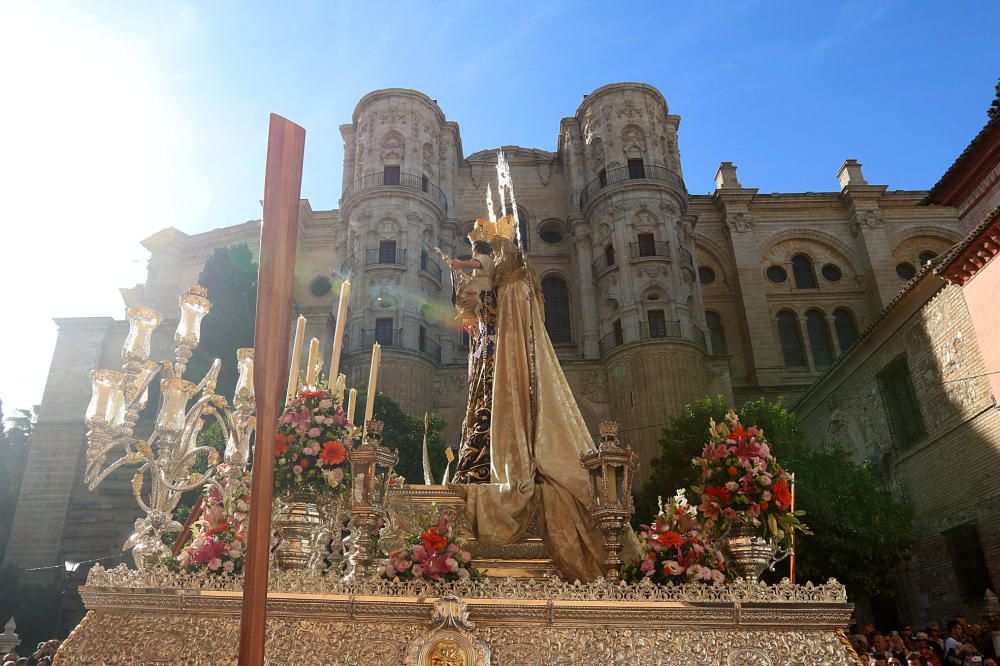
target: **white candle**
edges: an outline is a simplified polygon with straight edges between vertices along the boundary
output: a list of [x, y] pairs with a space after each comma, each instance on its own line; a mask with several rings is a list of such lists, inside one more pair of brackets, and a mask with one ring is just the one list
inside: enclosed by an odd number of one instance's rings
[[286, 405], [294, 399], [298, 384], [299, 365], [302, 345], [304, 338], [306, 318], [300, 314], [297, 321], [295, 337], [292, 351], [286, 399]]
[[367, 395], [365, 415], [365, 423], [372, 419], [373, 412], [381, 350], [380, 344], [377, 341], [373, 346], [372, 359], [371, 363], [369, 380], [367, 390]]
[[339, 373], [339, 366], [346, 323], [347, 312], [350, 290], [350, 280], [344, 280], [341, 287], [340, 294], [331, 359], [329, 376], [331, 380], [337, 377]]
[[307, 386], [315, 387], [317, 382], [319, 367], [319, 340], [314, 337], [311, 339], [307, 361], [306, 376], [305, 382]]
[[355, 388], [351, 388], [349, 394], [349, 401], [347, 411], [347, 420], [349, 425], [353, 425], [356, 407], [357, 395], [357, 391]]

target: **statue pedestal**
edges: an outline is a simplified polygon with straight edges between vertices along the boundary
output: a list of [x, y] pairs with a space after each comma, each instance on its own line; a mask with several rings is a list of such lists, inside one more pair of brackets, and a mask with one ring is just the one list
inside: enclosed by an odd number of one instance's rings
[[[403, 485], [389, 488], [386, 503], [390, 525], [404, 533], [417, 532], [421, 523], [427, 523], [435, 513], [447, 515], [460, 538], [466, 541], [475, 567], [488, 577], [511, 577], [523, 580], [527, 579], [548, 578], [559, 574], [551, 560], [544, 544], [536, 513], [520, 539], [512, 544], [494, 546], [480, 543], [472, 533], [465, 512], [465, 500], [445, 485]], [[391, 533], [382, 540], [383, 551], [388, 552], [399, 547], [393, 540]]]
[[[768, 585], [739, 582], [719, 589], [694, 584], [681, 587], [628, 586], [599, 581], [584, 586], [559, 581], [499, 579], [436, 585], [368, 580], [344, 581], [319, 575], [274, 571], [268, 599], [267, 652], [270, 664], [362, 664], [547, 666], [551, 664], [658, 664], [684, 666], [774, 666], [797, 665], [856, 666], [860, 664], [842, 635], [854, 608], [846, 600], [843, 587], [834, 581], [821, 586]], [[114, 663], [236, 664], [238, 649], [241, 596], [239, 577], [175, 574], [163, 570], [135, 571], [122, 566], [108, 571], [97, 565], [80, 591], [89, 613], [60, 648], [57, 664]]]

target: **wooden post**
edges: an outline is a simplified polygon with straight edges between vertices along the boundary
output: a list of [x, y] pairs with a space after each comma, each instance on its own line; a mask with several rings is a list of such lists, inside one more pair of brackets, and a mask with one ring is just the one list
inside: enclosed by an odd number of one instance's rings
[[267, 588], [269, 559], [274, 460], [274, 439], [279, 411], [284, 404], [295, 261], [305, 133], [303, 128], [275, 114], [270, 114], [260, 252], [255, 340], [255, 362], [254, 383], [256, 406], [256, 434], [253, 454], [252, 485], [240, 637], [239, 666], [262, 666], [264, 662]]
[[[796, 538], [795, 531], [792, 529], [791, 536], [791, 541], [790, 546], [791, 550], [789, 566], [790, 568], [790, 573], [789, 577], [792, 584], [795, 584], [796, 580], [796, 555], [795, 550]], [[795, 474], [791, 473], [791, 499], [790, 510], [794, 515], [795, 509], [795, 501], [796, 489]]]

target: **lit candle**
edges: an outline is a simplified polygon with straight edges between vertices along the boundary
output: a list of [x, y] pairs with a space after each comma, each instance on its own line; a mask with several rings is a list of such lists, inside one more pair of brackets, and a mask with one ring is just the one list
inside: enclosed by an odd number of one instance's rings
[[374, 404], [377, 383], [377, 379], [381, 353], [381, 349], [380, 345], [377, 341], [373, 346], [372, 359], [371, 363], [365, 414], [365, 423], [372, 419]]
[[341, 287], [336, 321], [329, 376], [331, 380], [337, 377], [339, 372], [339, 366], [346, 323], [347, 312], [350, 290], [350, 280], [344, 280]]
[[297, 322], [295, 335], [292, 352], [288, 383], [288, 389], [286, 397], [286, 404], [290, 403], [294, 398], [296, 393], [298, 383], [299, 365], [302, 345], [304, 338], [306, 319], [303, 315], [299, 315]]
[[319, 369], [319, 340], [314, 337], [310, 340], [309, 354], [308, 352], [305, 384], [310, 387], [315, 387]]

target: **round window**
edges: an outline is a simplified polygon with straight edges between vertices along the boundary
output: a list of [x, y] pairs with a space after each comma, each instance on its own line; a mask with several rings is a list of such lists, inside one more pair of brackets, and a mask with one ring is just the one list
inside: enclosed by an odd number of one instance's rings
[[911, 280], [916, 274], [916, 268], [910, 262], [901, 262], [896, 265], [896, 272], [899, 277], [904, 280]]
[[919, 254], [919, 262], [922, 267], [927, 264], [931, 261], [938, 256], [937, 253], [929, 250], [925, 250]]
[[553, 219], [542, 221], [538, 228], [538, 234], [540, 239], [544, 242], [550, 244], [559, 244], [564, 240], [565, 234], [563, 225], [559, 220]]
[[714, 271], [709, 267], [705, 266], [700, 266], [698, 270], [700, 282], [705, 285], [712, 284], [716, 279], [716, 275]]
[[779, 284], [784, 283], [787, 278], [787, 273], [785, 269], [778, 265], [771, 265], [766, 271], [766, 276], [772, 283]]
[[555, 229], [546, 229], [539, 232], [539, 237], [545, 242], [551, 244], [557, 244], [563, 241], [563, 236], [561, 232]]
[[309, 288], [312, 294], [318, 297], [324, 296], [331, 291], [332, 285], [330, 279], [324, 276], [318, 276], [310, 282]]
[[842, 270], [835, 264], [829, 263], [822, 266], [821, 273], [826, 280], [833, 282], [838, 282], [842, 277]]

